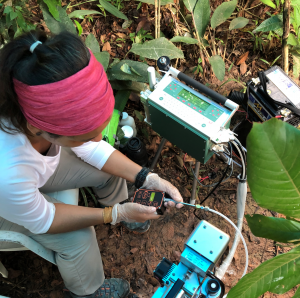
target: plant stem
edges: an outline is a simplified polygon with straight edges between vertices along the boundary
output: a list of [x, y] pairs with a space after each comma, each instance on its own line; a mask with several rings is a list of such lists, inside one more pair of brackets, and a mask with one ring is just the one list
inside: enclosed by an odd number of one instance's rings
[[282, 61], [283, 69], [287, 75], [288, 73], [288, 61], [289, 51], [287, 42], [289, 34], [290, 28], [290, 0], [284, 0], [283, 15], [283, 34], [282, 38], [283, 42], [282, 57]]
[[158, 0], [158, 13], [157, 28], [157, 38], [160, 38], [160, 27], [161, 11], [161, 0]]
[[158, 15], [157, 11], [158, 5], [157, 0], [155, 0], [155, 38], [156, 40], [158, 35], [157, 34], [157, 26], [158, 28], [157, 20], [158, 16], [156, 15]]
[[84, 2], [80, 3], [70, 6], [67, 7], [69, 8], [74, 7], [79, 5], [91, 2], [94, 2], [98, 0], [91, 0]]

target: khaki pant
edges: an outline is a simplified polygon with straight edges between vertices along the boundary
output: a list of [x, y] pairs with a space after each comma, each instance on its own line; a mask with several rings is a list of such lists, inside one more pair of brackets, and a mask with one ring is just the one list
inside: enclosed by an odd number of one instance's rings
[[[44, 246], [54, 251], [58, 268], [64, 281], [66, 287], [72, 292], [78, 295], [87, 295], [91, 294], [102, 285], [104, 279], [104, 275], [101, 257], [95, 234], [95, 229], [91, 227], [67, 233], [57, 234], [43, 234], [35, 235], [23, 227], [8, 221], [0, 217], [0, 230], [8, 230], [20, 232], [27, 235]], [[55, 172], [40, 190], [48, 201], [53, 202], [60, 202], [44, 194], [57, 191], [85, 187], [93, 187], [94, 192], [99, 196], [101, 205], [111, 206], [116, 203], [126, 200], [128, 196], [126, 181], [122, 179], [103, 172], [84, 162], [75, 155], [71, 150], [63, 148], [61, 153], [60, 162]], [[6, 244], [0, 243], [0, 248], [7, 248]]]

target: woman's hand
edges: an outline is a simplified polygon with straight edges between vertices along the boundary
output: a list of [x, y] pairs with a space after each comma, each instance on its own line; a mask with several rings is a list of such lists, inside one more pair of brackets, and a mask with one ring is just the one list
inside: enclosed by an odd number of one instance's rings
[[[160, 178], [157, 174], [151, 173], [149, 174], [148, 174], [144, 183], [141, 188], [143, 188], [157, 190], [163, 191], [171, 196], [172, 199], [178, 202], [183, 202], [183, 199], [178, 190], [178, 189], [169, 182], [164, 179]], [[168, 207], [174, 207], [176, 203], [172, 202], [165, 202], [165, 206]], [[176, 208], [180, 208], [184, 206], [181, 204], [176, 204]]]
[[122, 221], [129, 222], [144, 222], [147, 220], [154, 219], [158, 219], [159, 217], [156, 212], [156, 208], [154, 207], [145, 206], [140, 204], [134, 203], [125, 203], [121, 205], [119, 204], [114, 205], [112, 212], [113, 221], [112, 222], [113, 225]]

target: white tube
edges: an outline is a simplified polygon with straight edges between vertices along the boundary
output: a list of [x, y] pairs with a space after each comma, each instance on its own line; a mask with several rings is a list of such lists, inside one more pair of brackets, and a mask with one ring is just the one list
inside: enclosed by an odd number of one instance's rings
[[238, 233], [242, 240], [245, 250], [246, 262], [244, 271], [242, 277], [246, 274], [248, 266], [248, 251], [246, 243], [243, 236], [241, 232], [231, 220], [224, 215], [219, 212], [209, 208], [210, 207], [203, 207], [202, 209], [209, 211], [213, 213], [217, 214], [227, 220], [235, 229], [237, 233]]
[[151, 91], [155, 90], [154, 89], [154, 85], [155, 87], [156, 83], [155, 68], [153, 67], [149, 67], [147, 68], [148, 74], [149, 86]]
[[[247, 183], [245, 182], [239, 182], [237, 190], [237, 225], [239, 231], [242, 231], [243, 222], [247, 192]], [[221, 279], [223, 278], [228, 268], [231, 263], [238, 245], [239, 243], [240, 238], [239, 234], [235, 233], [235, 237], [232, 246], [228, 255], [217, 270], [216, 276]]]

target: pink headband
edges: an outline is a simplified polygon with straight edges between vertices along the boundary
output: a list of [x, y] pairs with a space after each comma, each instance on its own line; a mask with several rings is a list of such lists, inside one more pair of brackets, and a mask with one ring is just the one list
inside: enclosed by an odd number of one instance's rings
[[43, 85], [31, 86], [25, 84], [15, 79], [13, 79], [16, 94], [23, 113], [29, 123], [42, 130], [59, 135], [70, 136], [81, 135], [92, 131], [103, 124], [109, 117], [112, 113], [114, 108], [114, 98], [112, 89], [102, 65], [96, 59], [90, 50], [91, 57], [88, 65], [77, 73], [67, 78], [60, 81]]

